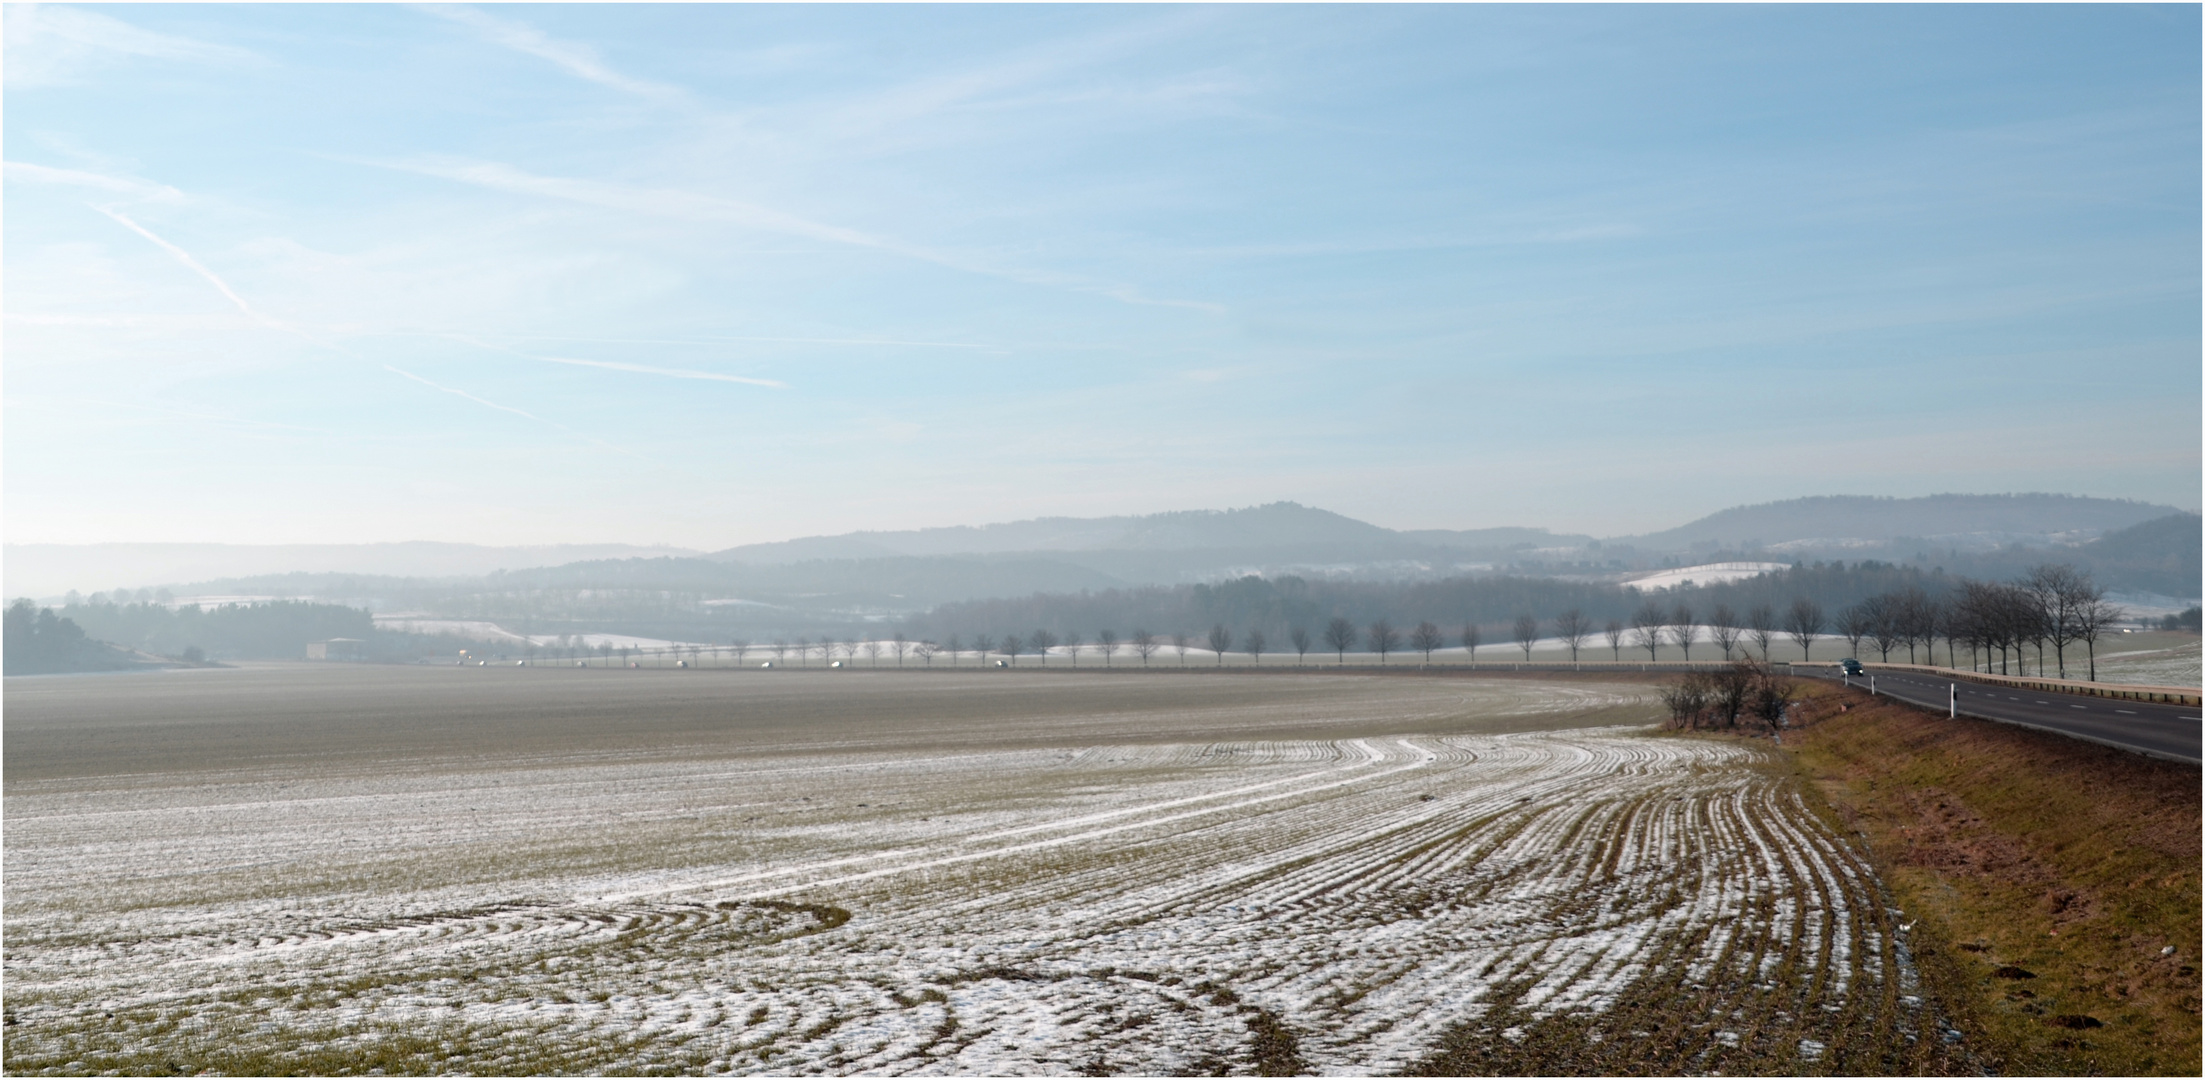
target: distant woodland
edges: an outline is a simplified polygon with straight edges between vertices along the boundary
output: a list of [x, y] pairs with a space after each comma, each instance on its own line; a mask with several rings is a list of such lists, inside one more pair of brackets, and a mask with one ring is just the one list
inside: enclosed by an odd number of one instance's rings
[[[175, 607], [149, 602], [117, 604], [103, 596], [66, 605], [59, 612], [38, 609], [25, 599], [8, 609], [8, 674], [92, 670], [132, 666], [129, 661], [100, 662], [100, 654], [115, 652], [104, 643], [183, 661], [304, 659], [308, 642], [350, 637], [364, 642], [363, 653], [368, 659], [403, 660], [450, 653], [482, 643], [448, 637], [378, 630], [369, 611], [340, 604], [303, 601]], [[18, 624], [25, 628], [24, 670], [17, 671]]]
[[131, 657], [91, 637], [73, 620], [58, 615], [50, 608], [39, 608], [26, 598], [9, 606], [5, 613], [4, 638], [4, 673], [9, 676], [126, 669], [136, 665]]
[[[1627, 622], [1649, 597], [1624, 586], [1527, 577], [1470, 577], [1408, 582], [1338, 582], [1248, 577], [1232, 582], [952, 603], [907, 621], [907, 633], [914, 639], [933, 640], [1043, 629], [1057, 636], [1144, 628], [1156, 633], [1202, 632], [1220, 624], [1237, 632], [1258, 629], [1274, 641], [1285, 641], [1295, 626], [1313, 633], [1336, 616], [1360, 627], [1382, 619], [1404, 628], [1427, 621], [1443, 627], [1481, 626], [1488, 642], [1502, 642], [1515, 620], [1526, 613], [1540, 620], [1574, 609], [1598, 625], [1611, 619]], [[1723, 605], [1741, 613], [1762, 605], [1781, 611], [1803, 598], [1833, 612], [1878, 595], [1914, 589], [1939, 598], [1957, 587], [1960, 579], [1938, 572], [1866, 561], [1797, 567], [1730, 584], [1685, 587], [1656, 594], [1665, 608], [1681, 604], [1706, 612]]]

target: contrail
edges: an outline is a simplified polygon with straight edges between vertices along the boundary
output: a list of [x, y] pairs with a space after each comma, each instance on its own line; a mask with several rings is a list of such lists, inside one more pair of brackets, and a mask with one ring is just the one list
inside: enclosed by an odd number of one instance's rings
[[489, 401], [455, 388], [445, 386], [423, 377], [385, 363], [384, 369], [442, 392], [463, 398], [489, 408], [510, 413], [566, 431], [571, 434], [580, 434], [565, 426], [538, 416], [521, 409]]
[[517, 415], [538, 423], [546, 425], [591, 443], [656, 465], [661, 464], [643, 455], [539, 416], [522, 409], [493, 402], [461, 390], [443, 385], [426, 378], [385, 363], [385, 370], [434, 389], [492, 409]]
[[522, 352], [507, 347], [491, 344], [467, 335], [448, 335], [451, 339], [485, 350], [536, 361], [650, 374], [676, 378], [719, 381], [781, 389], [788, 389], [788, 384], [775, 380], [738, 376], [688, 369], [664, 368], [623, 362], [557, 357]]
[[[250, 318], [266, 326], [296, 335], [318, 346], [355, 360], [365, 359], [341, 347], [317, 339], [303, 331], [260, 313], [218, 276], [177, 245], [171, 243], [122, 214], [93, 204], [91, 208], [107, 216], [160, 247], [210, 283]], [[517, 415], [551, 427], [604, 448], [654, 464], [661, 464], [643, 455], [517, 408], [496, 403], [454, 388], [447, 387], [385, 363], [385, 369], [413, 381], [492, 409]], [[752, 382], [761, 380], [746, 380], [724, 377], [736, 381]]]
[[788, 388], [786, 383], [774, 380], [745, 377], [683, 369], [672, 369], [610, 361], [576, 359], [547, 356], [532, 356], [531, 358], [546, 362], [659, 375], [676, 378], [719, 381], [782, 389]]
[[268, 326], [287, 329], [291, 329], [256, 311], [222, 279], [198, 261], [188, 252], [157, 235], [123, 214], [107, 208], [89, 204], [92, 208], [138, 234], [163, 249], [188, 268], [203, 277], [249, 317]]

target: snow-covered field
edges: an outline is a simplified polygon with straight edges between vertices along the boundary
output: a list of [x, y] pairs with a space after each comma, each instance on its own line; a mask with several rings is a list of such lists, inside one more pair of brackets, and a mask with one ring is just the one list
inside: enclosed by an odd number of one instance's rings
[[[1650, 712], [1643, 686], [1249, 677], [1250, 693], [1322, 695], [1352, 682], [1339, 737], [1207, 739], [1215, 710], [1174, 713], [1143, 703], [1113, 715], [1030, 706], [1036, 735], [1062, 722], [1073, 737], [1005, 747], [912, 744], [888, 698], [838, 695], [823, 673], [813, 685], [825, 705], [880, 714], [805, 747], [784, 733], [659, 752], [495, 747], [327, 762], [236, 744], [234, 764], [73, 776], [56, 750], [17, 769], [11, 714], [5, 861], [6, 1069], [10, 1072], [189, 1071], [972, 1073], [1396, 1073], [1449, 1050], [1524, 1071], [1911, 1071], [1940, 1039], [1918, 998], [1900, 924], [1858, 851], [1808, 806], [1763, 747], [1577, 724]], [[1388, 693], [1433, 732], [1379, 733], [1368, 713]], [[963, 692], [934, 676], [913, 676], [899, 693]], [[1118, 686], [1195, 685], [1211, 678], [1131, 677]], [[1012, 717], [970, 674], [976, 708]], [[786, 708], [741, 693], [726, 708]]]
[[[2097, 662], [2098, 675], [2103, 681], [2152, 685], [2195, 687], [2205, 680], [2205, 658], [2195, 638], [2166, 648], [2134, 650], [2117, 649], [2100, 653]], [[2070, 659], [2069, 665], [2071, 672], [2078, 666]]]

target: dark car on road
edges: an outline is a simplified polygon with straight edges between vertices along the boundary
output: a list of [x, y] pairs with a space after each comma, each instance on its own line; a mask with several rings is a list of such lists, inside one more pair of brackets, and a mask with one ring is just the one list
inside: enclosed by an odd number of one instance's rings
[[1861, 662], [1854, 658], [1849, 657], [1838, 661], [1843, 675], [1848, 676], [1858, 676], [1863, 674], [1864, 670]]

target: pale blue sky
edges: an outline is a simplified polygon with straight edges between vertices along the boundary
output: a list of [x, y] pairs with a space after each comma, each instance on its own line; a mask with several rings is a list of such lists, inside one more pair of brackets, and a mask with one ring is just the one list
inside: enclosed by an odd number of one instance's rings
[[1544, 526], [1610, 535], [1665, 527], [1729, 505], [1811, 494], [2056, 491], [2198, 505], [2200, 486], [2200, 28], [2198, 7], [1509, 7], [7, 6], [5, 490], [7, 540], [662, 542], [707, 548], [814, 533], [1301, 501], [1394, 527]]

